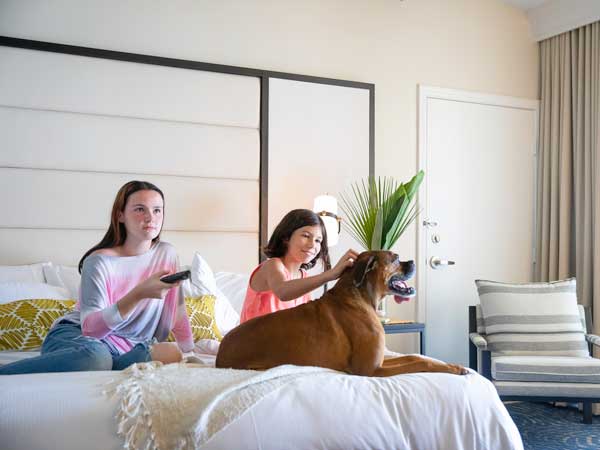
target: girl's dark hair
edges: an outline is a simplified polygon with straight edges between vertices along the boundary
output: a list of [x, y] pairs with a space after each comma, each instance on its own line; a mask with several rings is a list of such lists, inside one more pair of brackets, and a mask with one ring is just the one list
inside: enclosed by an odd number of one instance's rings
[[[156, 186], [150, 182], [133, 180], [127, 183], [120, 188], [115, 198], [112, 209], [111, 216], [111, 223], [106, 233], [100, 242], [85, 253], [79, 262], [78, 268], [81, 274], [84, 261], [90, 254], [99, 249], [110, 248], [121, 245], [125, 242], [127, 235], [125, 225], [119, 221], [119, 214], [124, 211], [128, 198], [134, 193], [143, 190], [152, 190], [159, 193], [164, 202], [164, 196], [162, 191]], [[154, 244], [160, 241], [160, 232], [152, 241]]]
[[320, 226], [323, 238], [320, 251], [310, 263], [302, 264], [301, 268], [306, 270], [313, 267], [320, 258], [326, 271], [331, 267], [328, 249], [326, 229], [323, 222], [319, 216], [312, 211], [307, 209], [296, 209], [287, 213], [276, 227], [271, 236], [267, 245], [262, 252], [268, 257], [282, 257], [286, 254], [289, 240], [294, 231], [305, 226]]

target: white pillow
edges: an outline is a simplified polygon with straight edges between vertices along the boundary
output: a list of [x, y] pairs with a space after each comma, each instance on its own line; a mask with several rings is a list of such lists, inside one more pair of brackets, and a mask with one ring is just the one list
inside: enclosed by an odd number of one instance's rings
[[217, 286], [226, 296], [234, 309], [240, 314], [245, 298], [249, 281], [249, 274], [243, 274], [228, 272], [216, 272], [215, 277]]
[[55, 286], [65, 287], [69, 292], [72, 299], [79, 299], [79, 292], [81, 277], [77, 267], [61, 265], [57, 265], [50, 263], [43, 267], [46, 282]]
[[43, 270], [44, 265], [51, 265], [47, 262], [26, 265], [8, 266], [0, 266], [0, 283], [7, 282], [18, 282], [41, 283], [46, 282]]
[[226, 334], [233, 328], [239, 324], [239, 315], [231, 305], [227, 297], [217, 286], [213, 272], [208, 264], [201, 255], [195, 252], [190, 270], [191, 270], [191, 280], [186, 280], [182, 285], [184, 296], [196, 296], [209, 294], [216, 296], [215, 309], [215, 320], [218, 328], [222, 335]]
[[191, 282], [196, 288], [200, 290], [200, 294], [209, 294], [216, 295], [217, 285], [214, 277], [214, 273], [204, 258], [197, 252], [193, 256], [191, 268]]
[[64, 288], [50, 285], [45, 283], [17, 282], [5, 282], [0, 284], [0, 304], [3, 304], [18, 300], [31, 299], [52, 299], [63, 300], [72, 299], [68, 290]]
[[240, 320], [240, 316], [236, 310], [232, 306], [227, 297], [223, 294], [221, 290], [217, 288], [217, 292], [216, 294], [217, 300], [215, 304], [215, 318], [217, 326], [223, 336], [227, 334], [232, 329], [239, 325]]

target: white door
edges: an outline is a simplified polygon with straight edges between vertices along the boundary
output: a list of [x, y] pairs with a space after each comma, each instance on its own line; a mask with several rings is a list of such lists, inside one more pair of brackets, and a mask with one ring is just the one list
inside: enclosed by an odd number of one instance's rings
[[456, 363], [468, 364], [468, 306], [479, 303], [474, 280], [478, 278], [509, 282], [522, 282], [531, 280], [533, 261], [533, 249], [535, 173], [535, 154], [537, 142], [537, 101], [476, 94], [451, 90], [420, 87], [419, 165], [425, 172], [425, 179], [420, 193], [419, 204], [422, 209], [418, 221], [418, 320], [426, 323], [426, 349], [429, 356]]

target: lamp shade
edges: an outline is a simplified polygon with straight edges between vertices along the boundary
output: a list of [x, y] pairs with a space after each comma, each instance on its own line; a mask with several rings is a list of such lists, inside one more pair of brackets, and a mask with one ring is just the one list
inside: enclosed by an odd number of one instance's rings
[[330, 195], [321, 195], [316, 197], [314, 201], [314, 206], [313, 211], [317, 213], [324, 211], [337, 215], [338, 211], [338, 206], [336, 198]]
[[[339, 240], [339, 226], [337, 214], [338, 210], [338, 206], [336, 198], [330, 195], [321, 195], [315, 198], [313, 210], [315, 213], [319, 214], [324, 223], [327, 235], [328, 246], [330, 247], [336, 245]], [[329, 214], [322, 214], [327, 213]]]

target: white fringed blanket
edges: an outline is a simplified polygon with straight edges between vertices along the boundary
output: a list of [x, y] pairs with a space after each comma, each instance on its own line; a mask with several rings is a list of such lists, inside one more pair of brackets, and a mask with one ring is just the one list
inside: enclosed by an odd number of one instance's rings
[[170, 450], [197, 449], [265, 396], [297, 378], [336, 372], [327, 369], [312, 367], [282, 366], [263, 372], [248, 370], [218, 369], [183, 363], [166, 365], [153, 362], [134, 365], [121, 373], [119, 379], [112, 380], [104, 393], [118, 396], [118, 434], [125, 439], [125, 448], [133, 450]]

